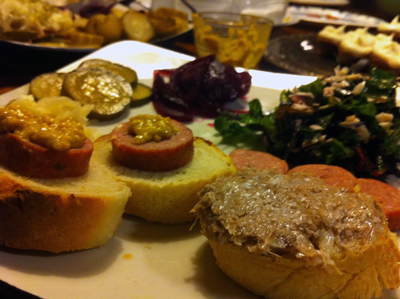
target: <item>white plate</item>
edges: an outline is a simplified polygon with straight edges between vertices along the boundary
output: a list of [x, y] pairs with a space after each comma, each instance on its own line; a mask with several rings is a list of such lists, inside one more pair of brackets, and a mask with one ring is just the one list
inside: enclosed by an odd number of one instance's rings
[[351, 2], [347, 0], [291, 0], [288, 2], [294, 4], [311, 5], [330, 6], [342, 6], [347, 5]]
[[301, 21], [322, 24], [343, 25], [347, 25], [363, 27], [377, 27], [380, 23], [385, 22], [384, 20], [370, 16], [343, 11], [327, 8], [290, 5], [287, 9], [286, 13], [286, 17], [290, 16], [292, 18], [292, 22]]
[[[113, 298], [124, 299], [140, 298], [153, 299], [168, 298], [202, 299], [255, 299], [259, 298], [240, 287], [223, 274], [215, 264], [214, 258], [205, 237], [201, 235], [197, 226], [190, 231], [191, 223], [180, 225], [171, 225], [151, 224], [132, 216], [125, 216], [115, 236], [103, 247], [84, 251], [62, 254], [51, 254], [16, 250], [0, 247], [0, 279], [14, 286], [45, 299], [76, 299], [85, 298], [108, 299]], [[138, 73], [141, 82], [151, 85], [153, 70], [177, 67], [194, 58], [142, 43], [125, 41], [102, 49], [62, 69], [62, 71], [69, 71], [75, 68], [84, 60], [90, 58], [98, 58], [105, 59], [134, 68]], [[265, 109], [270, 109], [278, 105], [280, 90], [312, 82], [313, 77], [269, 73], [251, 70], [253, 85], [247, 99], [260, 98]], [[213, 120], [199, 119], [188, 126], [193, 129], [194, 135], [210, 139], [228, 153], [233, 148], [221, 145], [220, 140], [212, 126]], [[131, 109], [130, 114], [111, 123], [102, 123], [97, 126], [102, 133], [108, 133], [119, 122], [125, 121], [129, 116], [141, 113], [156, 113], [149, 103], [145, 107]], [[29, 87], [25, 86], [0, 96], [0, 106], [26, 92]], [[400, 298], [399, 290], [386, 292], [382, 298]]]

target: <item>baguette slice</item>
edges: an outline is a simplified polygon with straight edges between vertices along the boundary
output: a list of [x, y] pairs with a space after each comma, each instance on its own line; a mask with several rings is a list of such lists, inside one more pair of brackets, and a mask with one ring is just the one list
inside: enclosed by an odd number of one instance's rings
[[382, 295], [381, 289], [390, 288], [395, 289], [399, 284], [398, 265], [399, 255], [397, 247], [397, 239], [393, 233], [385, 237], [383, 235], [372, 247], [362, 248], [351, 251], [344, 257], [336, 260], [336, 264], [342, 273], [332, 272], [323, 267], [311, 266], [305, 261], [300, 259], [287, 259], [277, 255], [264, 255], [252, 253], [244, 246], [238, 246], [230, 242], [222, 244], [212, 239], [209, 241], [218, 265], [225, 274], [244, 287], [254, 293], [272, 299], [277, 298], [284, 299], [288, 298], [305, 299], [323, 298], [338, 299], [367, 299], [373, 296], [376, 298]]
[[202, 232], [208, 239], [219, 267], [228, 276], [236, 282], [254, 293], [269, 299], [284, 299], [288, 298], [305, 299], [366, 299], [382, 296], [382, 289], [397, 289], [400, 285], [399, 269], [400, 253], [397, 242], [397, 235], [389, 231], [386, 218], [378, 202], [366, 194], [355, 194], [346, 189], [328, 185], [315, 176], [302, 173], [295, 173], [282, 175], [264, 170], [252, 169], [244, 169], [227, 178], [220, 178], [213, 183], [206, 186], [200, 193], [200, 200], [194, 209], [200, 221]]
[[95, 141], [95, 148], [100, 150], [101, 163], [107, 165], [115, 174], [118, 180], [128, 185], [132, 191], [132, 195], [129, 199], [126, 208], [126, 213], [135, 215], [145, 219], [150, 222], [158, 222], [172, 224], [182, 223], [195, 219], [194, 214], [189, 212], [198, 201], [198, 197], [197, 193], [207, 184], [212, 182], [221, 176], [233, 174], [236, 170], [231, 158], [210, 142], [200, 138], [194, 137], [194, 157], [187, 165], [176, 170], [164, 172], [153, 172], [131, 169], [121, 165], [114, 161], [111, 153], [112, 149], [110, 135], [105, 135]]
[[0, 244], [15, 248], [48, 251], [57, 253], [61, 252], [87, 249], [104, 245], [114, 234], [121, 221], [125, 206], [130, 194], [130, 189], [124, 184], [117, 181], [107, 167], [97, 162], [95, 158], [98, 153], [94, 148], [89, 170], [85, 175], [76, 178], [54, 179], [39, 179], [23, 177], [0, 166]]

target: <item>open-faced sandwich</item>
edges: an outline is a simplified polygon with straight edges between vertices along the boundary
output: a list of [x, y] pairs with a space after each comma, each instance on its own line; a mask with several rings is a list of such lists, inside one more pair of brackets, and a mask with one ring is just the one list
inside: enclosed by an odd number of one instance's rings
[[132, 194], [126, 206], [126, 213], [141, 217], [151, 222], [172, 223], [181, 223], [195, 219], [190, 211], [198, 201], [198, 193], [206, 183], [210, 183], [220, 176], [233, 174], [236, 170], [231, 158], [225, 154], [213, 144], [201, 138], [194, 138], [191, 130], [179, 122], [156, 115], [138, 115], [131, 118], [129, 122], [118, 125], [111, 134], [100, 137], [95, 143], [95, 148], [100, 152], [99, 161], [113, 171], [117, 179], [130, 187]]
[[394, 289], [400, 286], [399, 269], [400, 253], [398, 248], [396, 235], [389, 230], [387, 220], [378, 202], [368, 195], [329, 185], [315, 175], [298, 172], [283, 174], [249, 167], [239, 171], [231, 177], [223, 177], [208, 185], [200, 193], [201, 200], [194, 209], [200, 221], [203, 234], [208, 238], [219, 266], [225, 274], [241, 285], [253, 292], [271, 299], [302, 298], [306, 299], [319, 298], [332, 298], [361, 299], [381, 296], [383, 289]]
[[107, 167], [93, 159], [95, 151], [92, 142], [88, 137], [86, 125], [86, 117], [91, 110], [90, 106], [82, 106], [77, 102], [64, 97], [42, 99], [36, 103], [31, 97], [13, 101], [7, 106], [0, 109], [0, 244], [15, 248], [58, 252], [87, 249], [103, 245], [112, 237], [122, 219], [123, 212], [131, 190], [124, 184], [117, 181]]

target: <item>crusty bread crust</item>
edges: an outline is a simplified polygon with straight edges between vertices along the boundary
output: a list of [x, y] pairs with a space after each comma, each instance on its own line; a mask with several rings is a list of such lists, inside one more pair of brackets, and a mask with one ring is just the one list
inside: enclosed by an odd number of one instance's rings
[[122, 183], [116, 181], [112, 174], [104, 166], [92, 161], [88, 172], [82, 177], [61, 179], [38, 179], [22, 177], [0, 166], [0, 244], [15, 248], [24, 249], [41, 250], [53, 252], [73, 251], [91, 248], [103, 245], [113, 236], [122, 219], [125, 205], [130, 194], [130, 190]]
[[345, 256], [333, 256], [332, 258], [341, 272], [331, 271], [329, 267], [309, 265], [306, 261], [299, 259], [287, 259], [277, 255], [263, 255], [249, 252], [246, 246], [238, 246], [230, 242], [222, 244], [212, 239], [208, 239], [218, 264], [224, 273], [236, 282], [254, 293], [270, 299], [285, 299], [289, 298], [304, 299], [330, 298], [345, 299], [368, 299], [372, 297], [378, 297], [382, 295], [381, 289], [395, 289], [400, 285], [399, 276], [399, 264], [400, 256], [398, 248], [396, 235], [388, 231], [387, 236], [383, 236], [371, 246], [362, 248], [356, 248]]
[[126, 206], [126, 213], [135, 215], [145, 219], [150, 222], [158, 222], [172, 224], [183, 223], [195, 219], [195, 215], [189, 212], [198, 201], [198, 197], [197, 193], [208, 183], [212, 182], [219, 177], [223, 175], [230, 175], [236, 172], [232, 159], [212, 143], [200, 138], [194, 138], [194, 155], [192, 161], [183, 167], [172, 171], [164, 172], [154, 172], [142, 171], [128, 168], [117, 163], [112, 156], [112, 148], [110, 139], [110, 135], [105, 135], [95, 141], [95, 148], [101, 148], [101, 155], [92, 157], [92, 159], [101, 159], [101, 163], [107, 165], [115, 174], [118, 180], [128, 185], [132, 191], [132, 196], [130, 197]]

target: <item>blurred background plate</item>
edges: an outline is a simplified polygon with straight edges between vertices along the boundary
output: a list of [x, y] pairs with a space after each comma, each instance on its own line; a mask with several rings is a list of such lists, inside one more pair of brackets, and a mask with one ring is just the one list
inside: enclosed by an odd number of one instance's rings
[[[0, 53], [3, 46], [4, 47], [7, 44], [11, 44], [17, 47], [24, 48], [28, 50], [30, 49], [46, 51], [59, 52], [71, 52], [86, 53], [90, 53], [96, 50], [98, 50], [101, 48], [79, 47], [61, 47], [44, 45], [26, 42], [22, 42], [10, 40], [0, 40]], [[152, 44], [158, 45], [161, 43], [167, 42], [174, 39], [179, 38], [183, 35], [192, 34], [193, 25], [189, 23], [189, 26], [187, 30], [172, 35], [155, 37], [147, 43]]]
[[312, 33], [310, 34], [305, 34], [294, 36], [287, 36], [274, 38], [270, 40], [264, 58], [270, 63], [292, 73], [302, 75], [309, 75], [316, 76], [321, 75], [325, 76], [333, 74], [333, 69], [337, 66], [337, 62], [335, 60], [320, 56], [317, 52], [317, 33]]
[[14, 45], [15, 47], [24, 48], [27, 50], [33, 49], [36, 50], [41, 50], [59, 52], [72, 52], [89, 53], [94, 51], [98, 49], [99, 48], [88, 48], [68, 47], [64, 47], [50, 46], [26, 42], [15, 41], [11, 40], [0, 40], [0, 51], [3, 47], [7, 47], [7, 43], [9, 45]]

